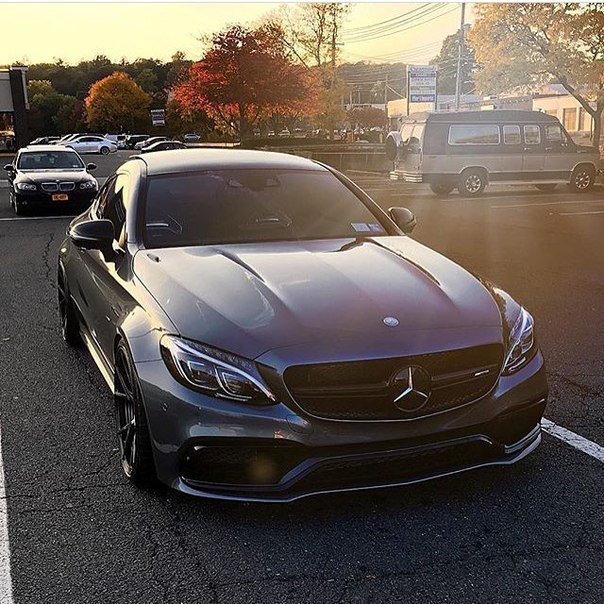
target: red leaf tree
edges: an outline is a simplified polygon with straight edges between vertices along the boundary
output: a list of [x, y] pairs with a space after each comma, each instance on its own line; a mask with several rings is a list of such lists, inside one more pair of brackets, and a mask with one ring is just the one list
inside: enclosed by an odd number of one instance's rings
[[204, 111], [225, 128], [243, 137], [248, 134], [259, 119], [276, 113], [285, 116], [298, 114], [312, 104], [315, 86], [308, 70], [292, 62], [277, 30], [268, 25], [253, 30], [234, 25], [228, 30], [214, 35], [211, 47], [201, 61], [193, 64], [173, 90], [175, 100], [185, 112], [199, 110]]

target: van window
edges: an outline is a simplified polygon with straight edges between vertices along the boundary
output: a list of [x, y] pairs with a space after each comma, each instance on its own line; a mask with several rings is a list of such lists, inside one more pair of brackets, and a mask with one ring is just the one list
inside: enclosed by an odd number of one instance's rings
[[424, 124], [416, 124], [413, 129], [413, 131], [409, 139], [409, 145], [411, 146], [418, 147], [420, 144], [424, 129]]
[[406, 145], [409, 141], [413, 128], [413, 124], [404, 124], [401, 130], [401, 135], [402, 143]]
[[541, 137], [540, 130], [539, 126], [535, 125], [524, 125], [524, 138], [525, 144], [534, 145], [539, 145], [541, 142]]
[[449, 131], [449, 136], [448, 141], [450, 145], [494, 145], [499, 144], [500, 140], [499, 129], [498, 125], [451, 125]]
[[545, 138], [547, 142], [557, 143], [561, 143], [565, 142], [565, 137], [560, 126], [556, 125], [545, 125]]
[[504, 144], [509, 145], [514, 145], [521, 144], [521, 137], [520, 126], [516, 125], [504, 125], [503, 130]]

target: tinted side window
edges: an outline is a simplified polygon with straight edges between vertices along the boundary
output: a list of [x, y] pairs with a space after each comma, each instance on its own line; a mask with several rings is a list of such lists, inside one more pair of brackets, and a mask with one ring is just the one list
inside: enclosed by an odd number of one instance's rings
[[503, 130], [504, 144], [509, 145], [514, 145], [521, 144], [521, 137], [520, 126], [516, 125], [503, 125]]
[[448, 141], [450, 145], [494, 145], [499, 144], [500, 140], [499, 129], [498, 125], [450, 125]]
[[125, 199], [127, 199], [129, 183], [129, 177], [124, 174], [119, 174], [108, 190], [104, 200], [101, 200], [101, 206], [99, 210], [100, 217], [110, 220], [114, 224], [115, 239], [120, 243], [122, 243], [125, 233], [126, 214]]
[[524, 125], [524, 140], [525, 144], [534, 145], [539, 145], [541, 142], [541, 136], [540, 129], [538, 125]]

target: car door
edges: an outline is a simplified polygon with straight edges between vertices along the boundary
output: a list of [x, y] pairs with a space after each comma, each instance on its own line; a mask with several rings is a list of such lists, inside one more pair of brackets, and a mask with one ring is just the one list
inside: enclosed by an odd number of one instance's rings
[[541, 127], [537, 124], [523, 124], [523, 153], [522, 180], [531, 180], [543, 178], [544, 162], [545, 164], [544, 146], [542, 138]]
[[575, 145], [570, 139], [559, 124], [545, 124], [544, 129], [545, 146], [544, 149], [544, 166], [545, 176], [551, 180], [568, 180], [572, 169], [576, 161], [575, 155], [576, 151]]
[[130, 182], [128, 173], [119, 173], [112, 181], [101, 199], [96, 210], [96, 218], [110, 220], [114, 226], [115, 237], [113, 245], [115, 252], [111, 258], [106, 258], [101, 252], [94, 250], [86, 250], [84, 256], [85, 276], [91, 296], [88, 305], [91, 329], [97, 344], [107, 359], [112, 360], [113, 347], [118, 326], [133, 304], [126, 287], [130, 272], [129, 257], [126, 251], [126, 208], [129, 203]]
[[87, 139], [90, 137], [79, 137], [67, 142], [66, 145], [74, 149], [79, 153], [87, 153], [88, 144]]

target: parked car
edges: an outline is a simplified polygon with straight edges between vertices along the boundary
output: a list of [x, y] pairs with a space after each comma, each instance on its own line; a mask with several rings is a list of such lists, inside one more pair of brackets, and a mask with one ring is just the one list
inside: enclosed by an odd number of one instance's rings
[[142, 153], [148, 153], [157, 151], [161, 151], [179, 149], [186, 149], [187, 147], [185, 144], [179, 141], [173, 141], [168, 140], [164, 141], [158, 141], [142, 148], [140, 151]]
[[157, 142], [170, 140], [165, 136], [155, 136], [153, 137], [149, 137], [144, 140], [139, 142], [135, 144], [134, 149], [139, 150], [150, 145]]
[[48, 136], [44, 137], [39, 137], [33, 140], [29, 143], [29, 146], [36, 145], [41, 145], [52, 144], [56, 141], [58, 141], [60, 137], [56, 136]]
[[18, 151], [13, 163], [3, 166], [8, 175], [9, 187], [9, 202], [15, 213], [20, 215], [34, 209], [43, 207], [72, 206], [80, 210], [88, 206], [98, 190], [98, 182], [89, 172], [97, 167], [93, 164], [85, 165], [81, 157], [73, 150], [67, 147], [52, 145], [36, 145], [22, 148]]
[[118, 149], [126, 149], [126, 134], [104, 134], [104, 138], [111, 141], [116, 145]]
[[198, 142], [201, 138], [199, 134], [193, 133], [188, 133], [183, 135], [183, 141], [186, 142]]
[[531, 184], [544, 191], [552, 191], [558, 184], [567, 183], [577, 192], [587, 192], [594, 184], [599, 168], [599, 155], [593, 148], [576, 145], [556, 117], [540, 112], [507, 110], [454, 113], [422, 113], [412, 114], [404, 120], [399, 131], [389, 133], [386, 142], [386, 155], [395, 164], [390, 178], [412, 182], [426, 182], [437, 195], [447, 195], [456, 187], [462, 195], [473, 196], [480, 195], [488, 184]]
[[81, 153], [99, 153], [102, 155], [107, 155], [110, 153], [117, 151], [117, 145], [112, 141], [100, 136], [83, 135], [73, 138], [62, 144], [73, 149]]
[[134, 149], [136, 144], [143, 142], [151, 137], [148, 135], [137, 135], [126, 135], [126, 149]]
[[90, 210], [73, 221], [60, 248], [57, 286], [63, 339], [71, 345], [83, 339], [114, 395], [120, 460], [125, 474], [134, 484], [148, 484], [156, 478], [182, 492], [216, 498], [286, 502], [315, 493], [400, 485], [480, 467], [516, 463], [540, 444], [540, 423], [548, 393], [543, 359], [535, 337], [532, 317], [513, 297], [410, 238], [416, 217], [405, 207], [384, 211], [347, 178], [330, 167], [293, 155], [243, 150], [188, 149], [166, 153], [148, 153], [127, 161], [107, 180]]
[[290, 137], [291, 135], [289, 129], [285, 128], [279, 132], [278, 136], [283, 137]]

